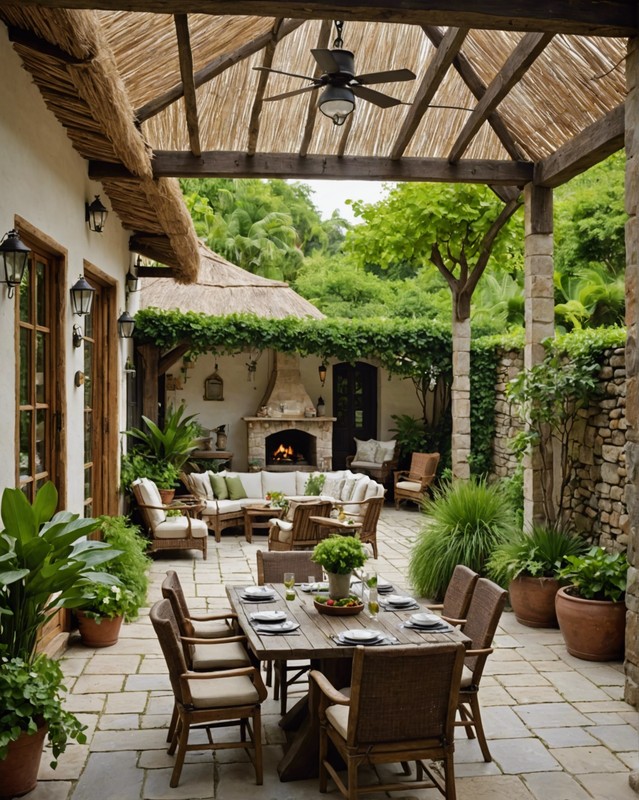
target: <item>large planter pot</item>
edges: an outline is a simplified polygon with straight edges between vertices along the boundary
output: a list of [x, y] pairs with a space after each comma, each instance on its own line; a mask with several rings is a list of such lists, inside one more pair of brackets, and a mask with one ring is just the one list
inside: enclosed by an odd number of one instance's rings
[[559, 627], [555, 610], [555, 596], [559, 587], [558, 581], [553, 578], [541, 577], [519, 576], [510, 583], [509, 590], [510, 602], [517, 621], [528, 627], [554, 628]]
[[160, 496], [164, 505], [169, 505], [173, 501], [175, 494], [176, 489], [159, 489]]
[[338, 574], [328, 572], [329, 596], [330, 598], [335, 600], [344, 598], [349, 596], [350, 592], [350, 582], [351, 574]]
[[568, 652], [575, 657], [591, 661], [607, 661], [623, 659], [624, 647], [626, 606], [623, 601], [618, 602], [582, 599], [569, 593], [569, 587], [558, 589], [555, 602], [558, 621]]
[[47, 733], [47, 726], [43, 725], [33, 734], [24, 733], [16, 740], [9, 744], [7, 757], [0, 762], [0, 800], [4, 800], [23, 795], [31, 791], [36, 786], [39, 767], [43, 749], [44, 740]]
[[82, 643], [87, 646], [96, 647], [108, 647], [117, 643], [123, 619], [121, 616], [110, 618], [103, 617], [99, 623], [94, 619], [86, 616], [82, 611], [78, 610], [76, 613]]

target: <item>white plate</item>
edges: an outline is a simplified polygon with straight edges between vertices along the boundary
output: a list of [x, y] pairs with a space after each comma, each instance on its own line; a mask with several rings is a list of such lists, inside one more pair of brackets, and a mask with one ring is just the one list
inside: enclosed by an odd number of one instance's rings
[[413, 597], [393, 594], [385, 596], [385, 602], [393, 606], [401, 606], [412, 605], [415, 601]]
[[255, 612], [250, 615], [250, 618], [256, 622], [263, 623], [279, 623], [286, 620], [286, 612], [279, 610], [275, 610], [271, 611]]
[[243, 592], [245, 596], [249, 597], [264, 598], [269, 598], [274, 597], [274, 590], [269, 587], [265, 586], [255, 586], [244, 588]]
[[389, 582], [385, 580], [378, 578], [377, 587], [379, 591], [392, 591], [393, 585]]
[[301, 591], [306, 592], [320, 593], [328, 591], [328, 583], [322, 582], [316, 582], [314, 583], [302, 583], [300, 586]]
[[256, 631], [264, 633], [289, 632], [295, 630], [300, 627], [300, 623], [293, 620], [286, 620], [284, 622], [266, 625], [260, 625], [256, 626]]
[[417, 613], [410, 616], [410, 622], [421, 627], [430, 627], [438, 625], [442, 622], [441, 618], [436, 615], [428, 613]]
[[340, 636], [343, 640], [357, 643], [362, 642], [369, 642], [377, 640], [381, 637], [381, 633], [379, 631], [366, 629], [355, 629], [341, 633]]

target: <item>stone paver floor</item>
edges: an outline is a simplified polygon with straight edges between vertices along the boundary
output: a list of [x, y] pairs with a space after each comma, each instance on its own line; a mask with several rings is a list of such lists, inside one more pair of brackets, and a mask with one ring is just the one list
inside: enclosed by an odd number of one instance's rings
[[[558, 631], [529, 629], [518, 624], [511, 613], [505, 612], [481, 688], [482, 713], [494, 761], [485, 764], [475, 740], [467, 740], [461, 728], [455, 744], [458, 800], [638, 800], [628, 783], [629, 770], [639, 768], [638, 714], [623, 701], [623, 669], [620, 663], [595, 664], [568, 656]], [[253, 769], [242, 750], [188, 754], [178, 789], [168, 787], [173, 758], [167, 755], [165, 737], [173, 701], [162, 655], [145, 610], [137, 623], [124, 626], [119, 644], [104, 650], [91, 650], [73, 641], [61, 660], [69, 690], [66, 704], [88, 727], [87, 745], [71, 744], [53, 772], [44, 758], [38, 786], [29, 796], [30, 800], [211, 800], [290, 800], [317, 800], [320, 796], [316, 780], [280, 784], [276, 769], [286, 739], [278, 726], [278, 704], [269, 698], [263, 706], [265, 777], [263, 787], [255, 787]], [[225, 606], [224, 583], [254, 582], [256, 550], [266, 548], [265, 536], [256, 535], [251, 545], [241, 536], [227, 533], [219, 546], [211, 538], [208, 562], [186, 556], [156, 558], [153, 565], [149, 602], [159, 599], [161, 582], [168, 567], [177, 569], [193, 612]], [[379, 528], [380, 554], [377, 571], [385, 578], [405, 584], [408, 555], [420, 525], [420, 514], [412, 510], [396, 511], [384, 508]], [[441, 796], [433, 789], [413, 791], [408, 783], [405, 793], [393, 793], [393, 798], [428, 800]], [[329, 783], [329, 796], [340, 796]], [[375, 793], [368, 796], [375, 800], [386, 795]]]

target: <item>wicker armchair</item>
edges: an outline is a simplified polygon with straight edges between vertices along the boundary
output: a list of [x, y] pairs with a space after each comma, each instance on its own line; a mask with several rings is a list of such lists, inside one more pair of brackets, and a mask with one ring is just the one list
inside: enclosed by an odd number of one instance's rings
[[362, 542], [370, 544], [372, 548], [374, 558], [378, 559], [377, 535], [377, 526], [384, 502], [384, 496], [379, 496], [360, 501], [339, 501], [332, 504], [335, 507], [344, 507], [345, 511], [356, 519], [361, 523], [361, 527], [357, 533]]
[[[319, 792], [326, 792], [329, 774], [347, 800], [355, 800], [360, 793], [399, 790], [412, 794], [413, 789], [435, 786], [449, 800], [455, 800], [454, 761], [454, 721], [464, 656], [464, 645], [447, 643], [427, 647], [407, 646], [384, 648], [357, 647], [354, 653], [350, 697], [336, 690], [322, 673], [312, 669], [310, 676], [321, 692], [319, 708], [320, 723]], [[358, 785], [358, 768], [360, 764], [400, 763], [417, 761], [416, 782]], [[328, 760], [328, 741], [333, 744], [346, 764], [348, 775], [346, 785]], [[438, 775], [426, 764], [426, 760], [443, 762], [443, 776]], [[429, 780], [423, 780], [425, 772]]]
[[428, 609], [440, 611], [443, 618], [451, 624], [464, 626], [466, 622], [466, 617], [479, 575], [465, 565], [456, 565], [446, 590], [442, 604], [429, 604]]
[[[284, 572], [294, 572], [297, 581], [305, 581], [310, 577], [320, 582], [323, 576], [322, 566], [311, 560], [312, 553], [308, 550], [275, 552], [265, 552], [258, 550], [256, 554], [257, 564], [258, 584], [262, 585], [266, 583], [283, 583]], [[298, 682], [310, 669], [310, 663], [298, 661], [291, 663], [284, 660], [275, 661], [274, 700], [280, 700], [280, 711], [283, 716], [286, 712], [289, 686]], [[271, 685], [272, 675], [272, 662], [268, 661], [267, 666], [267, 685]]]
[[300, 549], [311, 549], [320, 541], [318, 528], [310, 520], [310, 516], [329, 516], [332, 504], [328, 501], [321, 502], [300, 502], [294, 506], [292, 521], [281, 519], [271, 519], [272, 526], [269, 533], [268, 544], [269, 551], [282, 551]]
[[[259, 672], [253, 665], [196, 674], [190, 670], [184, 656], [177, 623], [169, 600], [164, 599], [154, 604], [150, 612], [150, 617], [165, 658], [175, 699], [174, 715], [177, 719], [170, 732], [169, 755], [177, 754], [170, 782], [172, 789], [178, 785], [186, 753], [195, 750], [208, 750], [238, 748], [244, 749], [254, 764], [257, 785], [262, 785], [263, 779], [260, 703], [268, 696]], [[220, 742], [213, 741], [209, 728], [227, 727], [235, 721], [240, 727], [239, 741], [229, 741], [226, 737]], [[208, 728], [206, 740], [199, 739], [197, 744], [188, 744], [190, 729], [195, 726]]]
[[206, 561], [208, 542], [208, 529], [205, 523], [197, 517], [203, 507], [198, 504], [187, 504], [173, 505], [169, 508], [182, 511], [182, 516], [167, 517], [168, 506], [163, 505], [156, 484], [148, 479], [143, 478], [135, 480], [131, 487], [145, 526], [151, 537], [151, 552], [163, 550], [200, 550]]
[[357, 454], [351, 455], [346, 457], [346, 468], [358, 473], [363, 473], [376, 480], [386, 486], [390, 481], [394, 471], [397, 469], [399, 457], [399, 445], [396, 444], [391, 458], [380, 462], [381, 463], [360, 461], [355, 458]]
[[436, 476], [436, 472], [440, 457], [440, 453], [413, 453], [409, 470], [394, 472], [394, 494], [395, 508], [399, 510], [399, 505], [402, 500], [409, 500], [421, 505], [426, 496], [429, 487], [433, 482]]
[[465, 726], [468, 738], [474, 738], [475, 731], [485, 762], [492, 760], [483, 728], [478, 697], [480, 681], [488, 655], [493, 652], [492, 641], [507, 598], [507, 591], [485, 578], [479, 578], [473, 593], [463, 632], [471, 639], [470, 649], [466, 651], [465, 663], [462, 677], [458, 708], [461, 718], [454, 725]]

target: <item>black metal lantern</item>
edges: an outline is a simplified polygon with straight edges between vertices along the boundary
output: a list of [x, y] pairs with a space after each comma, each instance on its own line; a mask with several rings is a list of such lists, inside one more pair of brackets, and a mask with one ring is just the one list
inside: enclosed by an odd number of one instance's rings
[[118, 334], [120, 338], [132, 338], [135, 327], [135, 321], [128, 311], [124, 311], [117, 320]]
[[91, 231], [99, 233], [103, 232], [104, 227], [108, 215], [108, 211], [101, 201], [99, 195], [96, 195], [94, 200], [91, 204], [85, 203], [85, 218]]
[[325, 384], [325, 382], [327, 375], [327, 366], [323, 361], [318, 369], [319, 378], [321, 382], [322, 388]]
[[320, 97], [318, 104], [320, 112], [331, 119], [335, 125], [339, 126], [343, 125], [349, 115], [354, 111], [355, 105], [354, 93], [347, 86], [332, 86], [330, 85], [325, 88]]
[[78, 280], [72, 287], [70, 291], [72, 308], [74, 314], [80, 316], [84, 316], [90, 313], [91, 311], [95, 290], [86, 280], [81, 274]]
[[137, 292], [139, 283], [139, 277], [130, 270], [126, 273], [125, 283], [126, 281], [126, 290], [128, 293]]
[[0, 252], [2, 256], [4, 268], [4, 280], [8, 287], [8, 297], [12, 299], [14, 292], [14, 288], [21, 283], [31, 250], [20, 239], [17, 231], [14, 229], [5, 234], [0, 245]]

